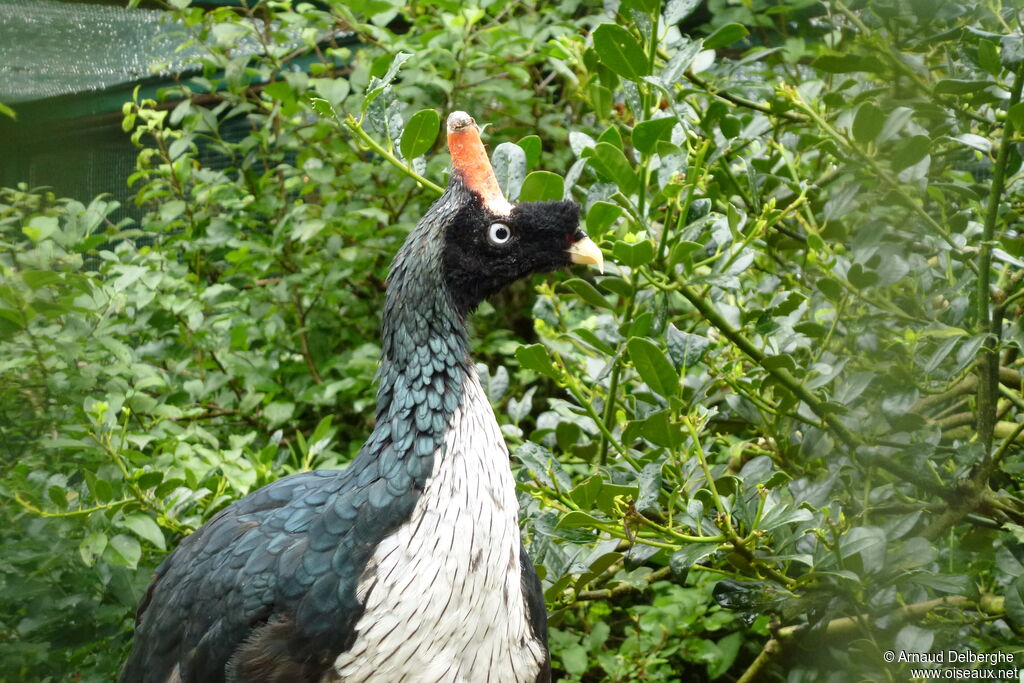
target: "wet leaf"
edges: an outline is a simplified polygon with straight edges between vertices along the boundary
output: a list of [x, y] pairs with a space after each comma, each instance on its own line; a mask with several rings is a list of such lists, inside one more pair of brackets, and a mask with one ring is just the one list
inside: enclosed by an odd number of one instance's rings
[[400, 150], [405, 159], [410, 160], [425, 154], [433, 146], [440, 129], [440, 116], [434, 109], [424, 109], [413, 115], [406, 124], [401, 136]]
[[603, 63], [610, 69], [618, 75], [636, 81], [650, 73], [647, 57], [641, 45], [628, 30], [618, 25], [606, 23], [600, 25], [593, 33], [594, 47]]

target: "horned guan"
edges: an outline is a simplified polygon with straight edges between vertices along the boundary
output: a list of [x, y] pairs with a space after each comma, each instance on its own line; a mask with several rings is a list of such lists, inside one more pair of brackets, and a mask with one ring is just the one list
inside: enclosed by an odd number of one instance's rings
[[550, 680], [545, 608], [540, 583], [521, 545], [515, 489], [507, 449], [469, 354], [467, 316], [486, 298], [522, 277], [579, 263], [603, 264], [601, 252], [579, 227], [578, 206], [570, 200], [512, 204], [503, 197], [472, 117], [456, 111], [446, 121], [453, 168], [446, 190], [407, 237], [391, 265], [382, 320], [382, 349], [375, 427], [355, 459], [344, 470], [312, 471], [283, 478], [228, 506], [182, 542], [160, 566], [138, 609], [133, 648], [121, 674], [125, 683], [488, 681], [499, 683]]

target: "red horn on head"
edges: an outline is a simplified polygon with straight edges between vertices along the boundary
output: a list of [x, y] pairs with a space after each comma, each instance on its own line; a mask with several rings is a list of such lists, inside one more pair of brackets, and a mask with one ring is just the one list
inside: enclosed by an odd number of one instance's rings
[[450, 114], [447, 120], [448, 144], [452, 159], [452, 172], [459, 172], [467, 187], [480, 195], [486, 208], [493, 214], [508, 215], [512, 210], [512, 205], [503, 195], [481, 139], [474, 119], [465, 112], [455, 111]]

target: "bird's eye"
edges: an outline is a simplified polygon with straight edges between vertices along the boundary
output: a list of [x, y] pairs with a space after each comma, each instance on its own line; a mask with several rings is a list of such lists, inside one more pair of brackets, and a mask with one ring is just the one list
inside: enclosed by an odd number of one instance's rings
[[510, 228], [502, 223], [494, 223], [490, 225], [488, 233], [488, 238], [492, 244], [499, 245], [503, 245], [509, 242], [512, 236]]

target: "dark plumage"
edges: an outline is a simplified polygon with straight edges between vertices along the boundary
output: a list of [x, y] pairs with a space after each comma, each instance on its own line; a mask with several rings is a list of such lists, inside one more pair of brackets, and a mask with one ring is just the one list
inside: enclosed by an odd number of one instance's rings
[[[526, 203], [498, 216], [489, 207], [502, 208], [487, 180], [457, 152], [457, 142], [483, 154], [472, 119], [457, 112], [448, 121], [454, 168], [448, 188], [411, 233], [393, 262], [383, 318], [383, 349], [375, 428], [354, 461], [343, 471], [312, 471], [279, 480], [230, 505], [181, 543], [162, 564], [139, 607], [134, 647], [121, 675], [125, 683], [187, 683], [360, 680], [394, 680], [384, 667], [420, 680], [448, 680], [470, 673], [536, 680], [548, 680], [545, 613], [539, 582], [519, 542], [510, 478], [499, 431], [480, 389], [469, 354], [465, 318], [483, 299], [521, 277], [578, 262], [597, 262], [601, 256], [578, 228], [578, 208], [571, 202]], [[417, 670], [398, 652], [415, 651], [421, 636], [424, 648], [442, 648], [444, 661]], [[493, 615], [476, 613], [505, 604], [506, 618], [529, 623], [492, 626]], [[473, 628], [484, 634], [480, 662], [461, 653], [471, 653]], [[400, 622], [381, 635], [373, 625], [391, 616]], [[493, 597], [463, 594], [468, 590], [493, 592]], [[431, 572], [431, 576], [398, 576], [403, 572]]]

